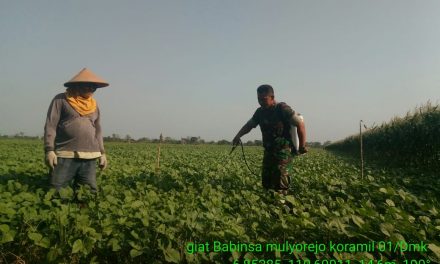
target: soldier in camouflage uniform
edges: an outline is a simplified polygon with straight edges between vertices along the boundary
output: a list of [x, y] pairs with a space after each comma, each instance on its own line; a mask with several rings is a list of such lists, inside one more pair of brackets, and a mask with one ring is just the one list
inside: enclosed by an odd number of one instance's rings
[[292, 144], [291, 129], [294, 125], [297, 129], [299, 144], [299, 148], [298, 152], [301, 154], [308, 152], [305, 146], [306, 137], [305, 126], [300, 116], [285, 103], [277, 103], [274, 98], [274, 89], [269, 85], [261, 85], [257, 90], [258, 101], [261, 107], [257, 109], [251, 119], [242, 127], [233, 140], [234, 147], [239, 144], [241, 136], [245, 135], [258, 125], [260, 125], [263, 138], [264, 153], [262, 175], [262, 184], [265, 189], [272, 189], [286, 195], [290, 182], [289, 172], [291, 168], [292, 155], [296, 150]]

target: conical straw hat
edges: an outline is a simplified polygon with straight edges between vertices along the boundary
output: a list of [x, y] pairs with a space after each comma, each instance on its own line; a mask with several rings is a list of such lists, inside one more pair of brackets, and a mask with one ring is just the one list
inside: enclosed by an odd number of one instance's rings
[[86, 68], [83, 68], [81, 71], [70, 80], [64, 84], [65, 87], [69, 87], [74, 84], [79, 83], [94, 83], [98, 89], [99, 88], [100, 88], [108, 86], [109, 84], [101, 78]]

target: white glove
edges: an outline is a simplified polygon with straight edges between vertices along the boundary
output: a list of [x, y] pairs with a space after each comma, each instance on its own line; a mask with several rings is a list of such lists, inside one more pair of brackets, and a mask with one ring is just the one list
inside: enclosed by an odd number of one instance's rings
[[55, 169], [54, 168], [57, 164], [57, 157], [54, 151], [49, 151], [46, 153], [45, 162], [46, 160], [46, 165], [50, 167], [51, 169]]
[[106, 157], [105, 153], [104, 155], [103, 153], [102, 155], [99, 159], [99, 166], [101, 170], [107, 169], [106, 168], [108, 163]]

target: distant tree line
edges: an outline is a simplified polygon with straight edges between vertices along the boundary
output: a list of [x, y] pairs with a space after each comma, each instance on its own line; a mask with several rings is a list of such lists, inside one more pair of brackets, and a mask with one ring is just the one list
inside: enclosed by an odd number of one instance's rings
[[[199, 136], [189, 136], [184, 138], [178, 139], [174, 139], [170, 137], [163, 137], [162, 139], [162, 143], [171, 144], [189, 144], [193, 145], [200, 144], [225, 145], [231, 145], [232, 141], [227, 140], [223, 139], [216, 141], [206, 141]], [[159, 143], [161, 140], [160, 138], [156, 138], [142, 137], [138, 139], [134, 139], [129, 135], [121, 136], [118, 134], [113, 133], [111, 136], [107, 136], [103, 137], [105, 142], [116, 142], [139, 143]], [[1, 135], [0, 133], [0, 138], [6, 138], [29, 139], [42, 139], [42, 136], [27, 136], [24, 132], [20, 132], [13, 135]], [[307, 142], [307, 146], [315, 148], [323, 148], [327, 146], [332, 142], [326, 140], [324, 143], [318, 142]], [[261, 140], [249, 140], [243, 143], [243, 145], [248, 146], [261, 146], [263, 145]]]
[[[184, 138], [178, 139], [174, 139], [170, 137], [162, 137], [162, 143], [173, 144], [190, 144], [194, 145], [199, 144], [226, 145], [231, 145], [232, 141], [227, 140], [223, 139], [217, 141], [211, 140], [212, 141], [207, 141], [203, 139], [199, 136], [189, 136]], [[142, 137], [138, 139], [134, 139], [129, 135], [122, 137], [118, 134], [113, 134], [110, 136], [104, 137], [104, 141], [109, 142], [119, 142], [140, 143], [142, 142], [147, 143], [159, 143], [161, 138], [156, 138]], [[324, 143], [318, 142], [307, 142], [307, 146], [315, 148], [322, 148], [330, 144], [332, 141], [325, 141]], [[262, 146], [263, 144], [262, 140], [249, 140], [243, 143], [243, 145], [248, 146]]]
[[[113, 134], [110, 136], [103, 137], [105, 142], [118, 142], [141, 143], [158, 143], [160, 142], [170, 144], [193, 144], [191, 145], [200, 144], [209, 144], [228, 145], [232, 144], [231, 141], [226, 140], [212, 141], [206, 141], [199, 136], [190, 136], [183, 138], [179, 139], [175, 139], [167, 136], [162, 138], [162, 140], [159, 138], [155, 138], [143, 137], [136, 139], [134, 139], [129, 135], [122, 137], [118, 134]], [[254, 145], [254, 141], [249, 141], [252, 142]]]
[[318, 148], [323, 148], [331, 144], [331, 141], [325, 141], [324, 143], [318, 142], [308, 142], [305, 144], [309, 147]]
[[22, 132], [19, 132], [13, 135], [4, 135], [0, 134], [0, 138], [7, 138], [24, 139], [41, 139], [44, 137], [40, 136], [29, 136], [24, 134], [26, 133]]

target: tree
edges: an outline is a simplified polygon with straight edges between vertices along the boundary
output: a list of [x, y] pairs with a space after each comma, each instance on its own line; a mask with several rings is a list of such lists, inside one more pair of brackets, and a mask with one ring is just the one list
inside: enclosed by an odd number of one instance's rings
[[15, 137], [19, 137], [20, 138], [24, 137], [24, 132], [22, 132], [20, 131], [19, 133], [15, 134]]
[[320, 142], [307, 142], [306, 145], [310, 147], [317, 148], [321, 148], [322, 146]]
[[139, 142], [151, 142], [150, 138], [146, 137], [141, 137], [143, 138], [140, 138], [136, 141]]
[[246, 146], [250, 146], [254, 145], [254, 141], [250, 140], [248, 140], [245, 144]]
[[229, 145], [232, 143], [224, 139], [222, 140], [220, 140], [216, 143], [219, 145]]
[[191, 144], [195, 144], [199, 143], [200, 137], [192, 137], [191, 136], [190, 141]]
[[323, 147], [325, 147], [331, 144], [331, 141], [325, 141], [323, 145]]

